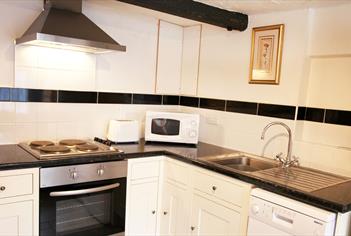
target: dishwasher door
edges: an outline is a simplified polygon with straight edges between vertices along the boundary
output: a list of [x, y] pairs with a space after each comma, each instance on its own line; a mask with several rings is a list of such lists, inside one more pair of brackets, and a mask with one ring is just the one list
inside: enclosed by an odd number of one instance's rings
[[266, 191], [261, 189], [255, 189], [251, 191], [248, 230], [248, 236], [295, 235], [304, 235], [329, 236], [334, 234], [335, 222], [336, 217], [335, 213], [318, 208]]
[[253, 218], [249, 217], [248, 228], [247, 235], [250, 236], [288, 236], [293, 235], [288, 233], [287, 233], [262, 222]]

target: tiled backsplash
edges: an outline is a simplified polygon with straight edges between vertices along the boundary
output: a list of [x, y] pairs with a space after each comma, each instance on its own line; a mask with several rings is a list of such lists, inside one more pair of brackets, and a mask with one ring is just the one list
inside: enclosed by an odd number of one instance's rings
[[[118, 104], [133, 104], [166, 105], [177, 105], [223, 111], [279, 118], [293, 120], [295, 120], [296, 107], [287, 105], [270, 104], [236, 101], [195, 97], [168, 95], [143, 94], [123, 93], [112, 93], [100, 92], [78, 91], [46, 90], [38, 89], [12, 88], [0, 88], [0, 101], [25, 102], [77, 103]], [[303, 120], [340, 125], [351, 126], [351, 111], [347, 111], [305, 107], [298, 107], [297, 120]]]

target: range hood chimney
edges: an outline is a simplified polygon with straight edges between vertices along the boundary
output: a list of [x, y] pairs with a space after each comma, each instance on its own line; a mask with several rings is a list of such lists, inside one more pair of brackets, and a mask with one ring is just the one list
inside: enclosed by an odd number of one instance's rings
[[41, 13], [22, 36], [16, 40], [16, 45], [23, 44], [50, 47], [75, 50], [93, 53], [103, 53], [111, 51], [126, 51], [126, 47], [120, 44], [113, 39], [82, 13], [82, 0], [44, 0], [44, 9]]

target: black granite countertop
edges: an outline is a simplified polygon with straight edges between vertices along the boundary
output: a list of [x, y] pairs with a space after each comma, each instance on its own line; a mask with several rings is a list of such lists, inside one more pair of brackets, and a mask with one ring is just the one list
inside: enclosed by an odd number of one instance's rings
[[105, 156], [93, 156], [64, 159], [44, 160], [39, 160], [34, 157], [16, 145], [0, 145], [0, 170], [25, 168], [36, 167], [47, 167], [65, 165], [71, 165], [87, 163], [111, 161], [119, 160], [127, 158], [136, 158], [153, 156], [158, 155], [166, 155], [172, 158], [214, 171], [252, 184], [263, 189], [315, 206], [328, 210], [336, 212], [346, 212], [351, 211], [351, 180], [334, 186], [311, 192], [306, 192], [299, 190], [255, 176], [247, 172], [229, 170], [203, 160], [207, 157], [216, 155], [229, 154], [235, 152], [235, 150], [228, 149], [213, 145], [204, 143], [199, 143], [196, 147], [192, 146], [156, 144], [145, 144], [142, 141], [138, 144], [126, 144], [116, 145], [117, 148], [122, 149], [125, 153]]

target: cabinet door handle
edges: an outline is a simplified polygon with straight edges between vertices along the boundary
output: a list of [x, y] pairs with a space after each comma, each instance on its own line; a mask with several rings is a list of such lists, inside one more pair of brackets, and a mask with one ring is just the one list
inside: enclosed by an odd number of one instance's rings
[[154, 210], [153, 209], [152, 214], [155, 214], [157, 212]]
[[216, 186], [212, 186], [212, 190], [215, 191], [216, 191], [217, 187]]
[[191, 231], [194, 231], [195, 229], [195, 227], [193, 226], [191, 226]]
[[3, 191], [7, 188], [5, 186], [1, 186], [0, 189], [2, 191]]
[[166, 211], [164, 211], [163, 214], [166, 215], [169, 213]]

